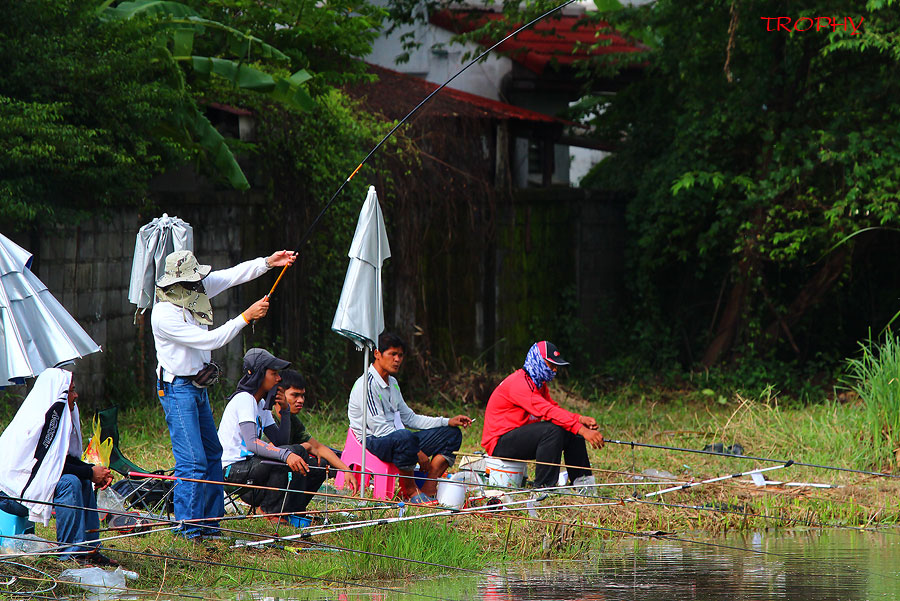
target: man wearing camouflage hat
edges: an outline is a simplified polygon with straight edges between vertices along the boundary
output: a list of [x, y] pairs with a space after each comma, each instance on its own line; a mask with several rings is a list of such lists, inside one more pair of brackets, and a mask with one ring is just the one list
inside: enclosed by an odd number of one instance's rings
[[[218, 378], [218, 368], [211, 361], [211, 351], [222, 347], [235, 338], [247, 324], [266, 315], [269, 304], [265, 297], [255, 302], [246, 310], [220, 326], [210, 330], [213, 320], [210, 298], [236, 285], [253, 280], [272, 268], [293, 264], [296, 255], [284, 249], [264, 258], [260, 257], [228, 269], [213, 272], [209, 265], [200, 265], [191, 251], [177, 251], [167, 256], [164, 275], [157, 280], [156, 301], [150, 317], [157, 355], [157, 391], [165, 413], [174, 455], [176, 477], [223, 482], [221, 462], [222, 452], [206, 389]], [[186, 520], [181, 531], [189, 539], [215, 534], [211, 529], [224, 514], [223, 489], [221, 484], [203, 484], [181, 480], [175, 486], [174, 503], [176, 521]]]

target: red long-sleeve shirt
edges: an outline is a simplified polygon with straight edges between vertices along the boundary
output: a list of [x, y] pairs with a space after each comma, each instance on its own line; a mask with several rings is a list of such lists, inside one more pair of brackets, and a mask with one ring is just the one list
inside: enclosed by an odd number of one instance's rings
[[519, 369], [504, 379], [493, 392], [486, 407], [481, 444], [488, 454], [492, 454], [499, 437], [512, 430], [533, 421], [550, 421], [577, 435], [581, 427], [578, 414], [572, 413], [562, 408], [551, 398], [546, 384], [535, 391], [524, 369]]

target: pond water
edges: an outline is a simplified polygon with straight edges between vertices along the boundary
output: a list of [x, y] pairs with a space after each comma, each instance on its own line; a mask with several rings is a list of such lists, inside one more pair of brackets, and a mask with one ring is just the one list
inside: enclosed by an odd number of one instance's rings
[[668, 540], [633, 540], [607, 544], [591, 560], [529, 562], [494, 566], [483, 575], [453, 575], [412, 582], [366, 583], [382, 589], [363, 587], [348, 589], [300, 588], [260, 594], [244, 594], [241, 599], [273, 599], [314, 601], [389, 601], [430, 599], [502, 601], [561, 601], [590, 600], [667, 601], [688, 599], [826, 601], [844, 601], [900, 598], [900, 531], [891, 529], [875, 532], [846, 530], [761, 532], [706, 540], [685, 536], [695, 542]]

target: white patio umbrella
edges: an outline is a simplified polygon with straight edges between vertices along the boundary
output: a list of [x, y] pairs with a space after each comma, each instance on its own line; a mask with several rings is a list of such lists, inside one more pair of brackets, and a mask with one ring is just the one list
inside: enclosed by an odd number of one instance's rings
[[0, 340], [0, 386], [23, 383], [24, 379], [36, 376], [49, 367], [57, 367], [101, 349], [31, 271], [33, 255], [0, 233]]
[[[369, 363], [369, 350], [375, 348], [379, 334], [384, 330], [384, 325], [381, 271], [383, 262], [391, 256], [383, 215], [374, 186], [370, 186], [358, 220], [357, 227], [348, 254], [350, 261], [332, 327], [333, 331], [354, 341], [359, 349], [365, 348], [363, 371], [364, 377]], [[366, 428], [366, 410], [364, 406], [362, 418], [362, 462], [361, 471], [365, 472]]]
[[166, 255], [181, 250], [193, 250], [193, 233], [190, 225], [178, 217], [169, 217], [165, 212], [162, 217], [156, 218], [139, 229], [137, 234], [128, 295], [129, 301], [137, 306], [136, 313], [151, 307], [155, 301], [155, 283], [164, 271]]

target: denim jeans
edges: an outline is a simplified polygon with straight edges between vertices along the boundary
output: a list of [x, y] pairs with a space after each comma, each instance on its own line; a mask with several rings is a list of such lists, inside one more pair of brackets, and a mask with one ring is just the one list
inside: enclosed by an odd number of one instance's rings
[[451, 467], [455, 459], [455, 453], [460, 447], [462, 440], [462, 434], [458, 427], [443, 426], [424, 430], [414, 431], [405, 429], [397, 430], [383, 437], [368, 436], [366, 440], [367, 450], [383, 461], [396, 465], [398, 469], [407, 470], [413, 470], [417, 464], [419, 451], [430, 457], [439, 454], [445, 457]]
[[[163, 394], [160, 398], [165, 413], [176, 464], [174, 474], [178, 478], [187, 478], [223, 482], [223, 474], [221, 462], [222, 451], [206, 390], [194, 386], [188, 379], [177, 377], [173, 383], [158, 383]], [[175, 520], [200, 520], [206, 518], [210, 521], [200, 523], [193, 521], [182, 526], [183, 536], [190, 538], [215, 532], [202, 526], [218, 526], [218, 519], [224, 515], [224, 492], [222, 484], [209, 484], [177, 480], [174, 491]]]
[[[82, 480], [71, 474], [63, 474], [55, 488], [54, 503], [60, 504], [55, 507], [57, 540], [61, 547], [59, 559], [64, 560], [73, 559], [70, 553], [91, 551], [99, 547], [99, 518], [93, 484], [90, 480]], [[81, 545], [71, 543], [89, 543]]]

